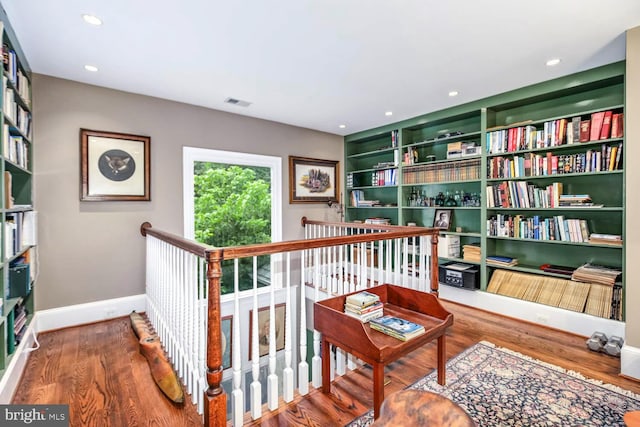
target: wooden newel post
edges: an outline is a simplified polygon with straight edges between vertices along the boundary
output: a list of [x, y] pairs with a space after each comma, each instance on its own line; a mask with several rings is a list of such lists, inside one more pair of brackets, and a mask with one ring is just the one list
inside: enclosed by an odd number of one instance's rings
[[431, 263], [430, 261], [431, 273], [430, 277], [431, 285], [431, 292], [437, 296], [439, 295], [438, 288], [439, 290], [439, 284], [438, 261], [438, 233], [431, 235]]
[[207, 373], [206, 373], [208, 388], [205, 392], [204, 411], [204, 425], [212, 427], [223, 427], [227, 425], [226, 416], [227, 405], [226, 400], [226, 394], [221, 386], [223, 370], [222, 366], [221, 337], [220, 293], [221, 263], [223, 256], [222, 248], [207, 252], [208, 307], [207, 350]]

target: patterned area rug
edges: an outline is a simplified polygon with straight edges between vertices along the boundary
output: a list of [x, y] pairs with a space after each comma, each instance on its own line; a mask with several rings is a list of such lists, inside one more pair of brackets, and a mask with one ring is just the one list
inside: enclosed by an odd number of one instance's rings
[[[580, 374], [557, 367], [504, 348], [498, 348], [489, 342], [481, 342], [463, 352], [447, 363], [446, 387], [437, 384], [437, 371], [432, 372], [408, 388], [437, 392], [457, 403], [481, 426], [624, 426], [623, 415], [628, 411], [640, 409], [640, 396], [615, 386], [584, 378]], [[372, 423], [373, 412], [369, 412], [347, 425], [351, 427], [364, 427]]]

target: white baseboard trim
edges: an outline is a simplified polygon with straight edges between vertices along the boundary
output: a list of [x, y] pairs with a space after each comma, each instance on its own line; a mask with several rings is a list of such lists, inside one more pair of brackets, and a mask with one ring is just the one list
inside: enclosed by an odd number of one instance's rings
[[632, 347], [625, 344], [621, 350], [621, 374], [625, 376], [640, 380], [640, 348]]
[[604, 333], [608, 336], [614, 336], [625, 337], [625, 323], [550, 306], [530, 302], [487, 292], [463, 289], [445, 285], [440, 285], [439, 290], [440, 298], [500, 314], [506, 316], [523, 320], [587, 337], [591, 336], [596, 331]]
[[134, 310], [140, 312], [146, 311], [147, 298], [145, 294], [94, 302], [38, 311], [29, 326], [23, 340], [16, 349], [0, 381], [0, 404], [10, 404], [25, 367], [30, 352], [26, 350], [33, 348], [35, 344], [35, 336], [41, 332], [86, 324], [128, 315]]
[[41, 332], [74, 326], [91, 323], [128, 315], [134, 310], [139, 312], [146, 311], [146, 304], [147, 298], [145, 294], [93, 302], [38, 311], [36, 315], [37, 323], [37, 328], [36, 332]]

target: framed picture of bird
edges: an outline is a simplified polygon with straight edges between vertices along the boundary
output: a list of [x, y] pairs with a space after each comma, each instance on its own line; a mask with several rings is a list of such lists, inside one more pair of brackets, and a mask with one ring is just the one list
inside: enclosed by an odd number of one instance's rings
[[150, 201], [150, 136], [144, 136], [84, 129], [80, 129], [81, 179], [80, 188], [81, 192], [80, 201]]

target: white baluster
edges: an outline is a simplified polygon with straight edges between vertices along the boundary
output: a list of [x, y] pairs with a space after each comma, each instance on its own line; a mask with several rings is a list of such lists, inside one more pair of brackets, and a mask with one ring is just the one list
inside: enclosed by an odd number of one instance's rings
[[259, 381], [259, 372], [260, 368], [259, 363], [259, 322], [257, 290], [257, 257], [253, 256], [253, 310], [252, 331], [251, 335], [252, 339], [251, 345], [252, 349], [251, 359], [252, 363], [252, 378], [253, 380], [250, 386], [251, 392], [250, 400], [251, 414], [252, 419], [257, 419], [261, 417], [261, 384]]
[[[320, 334], [314, 327], [313, 334], [313, 352], [314, 354], [312, 358], [312, 385], [317, 388], [321, 386], [322, 383], [321, 372], [322, 361], [320, 355]], [[322, 254], [321, 249], [314, 249], [316, 266], [320, 264], [320, 258]], [[314, 302], [319, 301], [319, 288], [317, 284], [314, 288]], [[326, 277], [323, 273], [322, 278], [318, 277], [321, 273], [318, 271], [316, 284], [317, 283]]]
[[206, 379], [207, 366], [206, 365], [207, 337], [208, 313], [208, 284], [206, 276], [207, 270], [207, 264], [204, 258], [199, 258], [199, 269], [198, 290], [199, 294], [198, 309], [199, 313], [198, 328], [199, 340], [198, 352], [200, 372], [199, 379], [201, 393], [199, 393], [198, 402], [198, 413], [204, 413], [204, 392], [208, 386]]
[[232, 366], [233, 370], [232, 379], [233, 383], [232, 398], [232, 421], [234, 426], [238, 427], [243, 425], [243, 416], [245, 409], [243, 392], [241, 388], [242, 375], [241, 362], [240, 317], [239, 294], [239, 260], [234, 258], [234, 309], [232, 335], [233, 333], [232, 360]]
[[285, 402], [290, 402], [293, 400], [294, 392], [294, 381], [292, 365], [292, 336], [291, 295], [292, 291], [291, 286], [291, 253], [287, 251], [286, 258], [286, 272], [285, 319], [285, 367], [283, 371], [283, 398]]
[[302, 256], [300, 295], [300, 341], [299, 345], [300, 349], [300, 361], [298, 367], [298, 388], [300, 395], [306, 395], [309, 390], [309, 369], [307, 361], [306, 363], [307, 342], [306, 331], [307, 333], [306, 322], [306, 316], [305, 277], [304, 262], [305, 256]]
[[345, 353], [343, 349], [337, 348], [336, 351], [336, 365], [335, 363], [336, 374], [340, 375], [344, 375], [346, 372], [346, 351]]
[[275, 410], [278, 406], [278, 378], [276, 372], [276, 328], [277, 321], [275, 313], [275, 283], [271, 283], [270, 289], [269, 324], [269, 373], [267, 381], [267, 401], [269, 410]]

